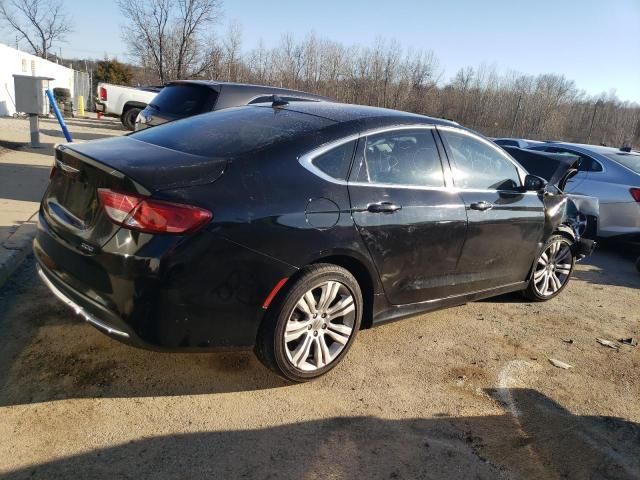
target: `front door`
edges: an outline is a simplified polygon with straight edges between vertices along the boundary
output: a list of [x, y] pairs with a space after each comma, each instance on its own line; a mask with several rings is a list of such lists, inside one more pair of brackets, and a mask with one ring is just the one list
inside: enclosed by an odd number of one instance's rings
[[450, 295], [456, 283], [456, 265], [464, 242], [467, 221], [464, 204], [459, 194], [445, 187], [443, 168], [433, 128], [404, 129], [400, 128], [369, 136], [360, 140], [349, 184], [353, 219], [367, 247], [379, 273], [387, 299], [393, 304], [405, 304], [440, 298]]
[[468, 226], [466, 239], [457, 268], [457, 278], [466, 285], [465, 290], [469, 292], [485, 290], [524, 281], [528, 275], [539, 248], [543, 232], [545, 215], [543, 201], [537, 192], [525, 192], [521, 187], [521, 173], [515, 163], [508, 155], [488, 141], [465, 130], [452, 127], [438, 127], [439, 132], [443, 140], [451, 165], [453, 182], [463, 198], [468, 218]]

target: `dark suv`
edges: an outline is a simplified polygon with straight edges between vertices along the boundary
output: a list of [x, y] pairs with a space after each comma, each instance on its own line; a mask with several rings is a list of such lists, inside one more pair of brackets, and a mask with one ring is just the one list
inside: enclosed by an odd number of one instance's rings
[[187, 80], [169, 82], [164, 88], [138, 116], [135, 125], [136, 131], [153, 126], [207, 112], [231, 107], [268, 102], [272, 102], [274, 94], [284, 101], [334, 101], [329, 98], [304, 92], [273, 87], [247, 84], [212, 81]]

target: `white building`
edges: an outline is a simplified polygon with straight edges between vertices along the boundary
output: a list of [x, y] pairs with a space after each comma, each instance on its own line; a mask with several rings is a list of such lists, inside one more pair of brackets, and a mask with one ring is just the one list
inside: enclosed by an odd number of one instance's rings
[[58, 87], [70, 89], [72, 98], [76, 96], [74, 89], [74, 70], [55, 63], [15, 49], [0, 43], [0, 116], [10, 116], [16, 113], [15, 107], [14, 74], [41, 76], [55, 78], [48, 83], [51, 89]]

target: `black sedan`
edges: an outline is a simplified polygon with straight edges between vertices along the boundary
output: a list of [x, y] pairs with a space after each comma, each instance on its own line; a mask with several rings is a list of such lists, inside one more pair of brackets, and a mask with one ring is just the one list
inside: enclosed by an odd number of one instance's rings
[[193, 117], [122, 137], [57, 147], [50, 184], [42, 201], [34, 249], [41, 278], [58, 297], [98, 328], [114, 338], [138, 346], [173, 351], [252, 347], [264, 363], [289, 380], [306, 381], [330, 371], [345, 355], [362, 327], [512, 291], [521, 291], [532, 300], [552, 299], [569, 283], [575, 260], [591, 252], [592, 242], [580, 238], [572, 226], [578, 210], [565, 195], [545, 192], [545, 181], [530, 175], [511, 157], [486, 138], [451, 122], [390, 110], [322, 102], [281, 102], [228, 109]]

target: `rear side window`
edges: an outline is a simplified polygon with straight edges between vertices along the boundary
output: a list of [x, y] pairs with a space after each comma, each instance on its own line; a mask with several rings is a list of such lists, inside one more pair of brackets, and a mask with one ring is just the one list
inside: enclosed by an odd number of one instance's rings
[[246, 106], [225, 109], [191, 117], [130, 134], [131, 138], [167, 148], [191, 154], [209, 157], [232, 157], [258, 150], [302, 134], [318, 130], [334, 123], [327, 119], [282, 109]]
[[517, 141], [511, 140], [496, 140], [495, 143], [502, 146], [512, 146], [519, 147], [519, 143]]
[[605, 154], [608, 158], [618, 163], [635, 172], [640, 174], [640, 155], [633, 153], [620, 152], [618, 153]]
[[595, 172], [599, 172], [603, 171], [601, 164], [592, 158], [574, 151], [558, 147], [550, 147], [545, 150], [551, 153], [556, 153], [572, 155], [580, 158], [580, 163], [578, 167], [579, 171]]
[[454, 164], [453, 175], [455, 185], [460, 188], [502, 190], [513, 190], [521, 185], [517, 169], [514, 164], [503, 155], [497, 149], [482, 141], [469, 135], [448, 130], [442, 130], [441, 134], [446, 141], [453, 155]]
[[154, 108], [160, 113], [164, 113], [174, 115], [186, 116], [195, 115], [212, 109], [218, 94], [213, 90], [207, 87], [190, 84], [177, 84], [175, 85], [169, 85], [162, 89], [150, 104]]
[[350, 163], [354, 152], [355, 146], [357, 142], [354, 140], [334, 148], [323, 154], [316, 157], [312, 160], [312, 164], [324, 173], [337, 180], [346, 180]]
[[358, 182], [433, 187], [444, 187], [444, 180], [442, 167], [435, 141], [431, 130], [424, 130], [404, 130], [394, 131], [368, 136], [366, 140], [364, 158], [356, 177]]

